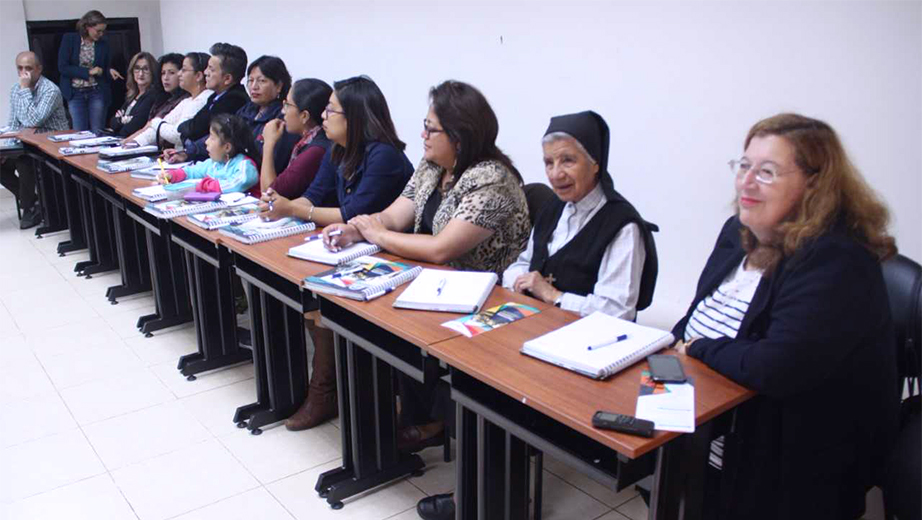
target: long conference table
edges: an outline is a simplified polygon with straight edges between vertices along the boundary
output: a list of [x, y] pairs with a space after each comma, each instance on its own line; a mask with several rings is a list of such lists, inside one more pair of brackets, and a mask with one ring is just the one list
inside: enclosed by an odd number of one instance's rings
[[[397, 451], [396, 374], [403, 373], [423, 383], [435, 376], [449, 384], [456, 407], [456, 519], [540, 518], [540, 479], [532, 494], [530, 457], [546, 453], [619, 490], [653, 474], [649, 519], [701, 519], [710, 440], [727, 431], [735, 408], [755, 393], [728, 380], [696, 360], [680, 355], [687, 374], [695, 380], [695, 434], [658, 431], [649, 439], [593, 428], [590, 417], [599, 409], [633, 416], [644, 363], [638, 363], [604, 381], [593, 380], [520, 354], [522, 343], [579, 319], [577, 315], [499, 287], [494, 288], [484, 307], [515, 301], [533, 306], [541, 312], [470, 339], [440, 324], [454, 317], [444, 313], [394, 309], [392, 304], [404, 287], [367, 303], [304, 291], [303, 278], [328, 270], [329, 266], [288, 257], [287, 249], [304, 241], [305, 233], [249, 246], [193, 224], [183, 217], [165, 221], [142, 210], [148, 202], [133, 195], [133, 189], [151, 184], [125, 173], [109, 174], [97, 168], [97, 154], [64, 157], [49, 136], [26, 130], [19, 133], [26, 154], [35, 161], [44, 221], [35, 233], [39, 237], [67, 229], [71, 236], [57, 246], [60, 255], [87, 248], [90, 258], [74, 266], [80, 277], [119, 269], [122, 283], [109, 288], [105, 296], [114, 304], [125, 295], [153, 291], [156, 313], [138, 317], [139, 332], [149, 336], [160, 329], [192, 321], [196, 329], [197, 351], [178, 360], [178, 376], [194, 381], [196, 374], [252, 360], [257, 388], [254, 400], [228, 412], [228, 418], [257, 436], [265, 426], [290, 416], [305, 398], [307, 380], [305, 314], [318, 310], [323, 324], [334, 331], [343, 465], [320, 476], [314, 490], [337, 510], [347, 499], [391, 481], [425, 470], [421, 457]], [[233, 294], [237, 276], [248, 299], [250, 331], [238, 328]], [[438, 362], [439, 371], [426, 370]]]

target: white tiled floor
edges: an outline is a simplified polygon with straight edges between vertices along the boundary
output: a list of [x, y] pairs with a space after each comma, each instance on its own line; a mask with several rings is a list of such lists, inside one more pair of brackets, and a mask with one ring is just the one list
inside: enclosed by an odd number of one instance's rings
[[[338, 519], [405, 520], [416, 518], [415, 503], [424, 496], [454, 489], [454, 465], [441, 462], [441, 447], [421, 453], [429, 466], [423, 476], [402, 480], [346, 502], [344, 509], [335, 512], [312, 491], [318, 474], [340, 464], [340, 437], [337, 420], [306, 432], [292, 433], [281, 427], [269, 428], [259, 437], [237, 428], [231, 420], [236, 407], [256, 400], [251, 364], [246, 364], [186, 381], [175, 369], [178, 356], [195, 351], [195, 335], [190, 325], [156, 333], [153, 338], [143, 338], [134, 326], [138, 316], [154, 310], [150, 294], [127, 298], [114, 307], [104, 297], [106, 287], [119, 283], [118, 275], [99, 275], [88, 281], [73, 274], [72, 263], [88, 258], [84, 251], [60, 259], [54, 249], [67, 233], [36, 239], [32, 230], [19, 231], [11, 194], [0, 188], [0, 414], [5, 422], [0, 431], [0, 519], [213, 520], [221, 519], [300, 520]], [[633, 489], [618, 493], [546, 456], [544, 484], [544, 519], [645, 519], [646, 507]]]

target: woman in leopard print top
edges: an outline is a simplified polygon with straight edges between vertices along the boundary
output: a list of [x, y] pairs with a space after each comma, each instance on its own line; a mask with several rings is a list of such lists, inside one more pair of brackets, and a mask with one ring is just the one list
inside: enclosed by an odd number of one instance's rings
[[[384, 250], [409, 259], [448, 265], [461, 270], [491, 271], [500, 275], [526, 246], [530, 232], [530, 223], [520, 175], [510, 160], [494, 143], [499, 129], [496, 116], [486, 99], [476, 88], [461, 82], [447, 81], [430, 90], [431, 105], [422, 132], [425, 155], [399, 198], [380, 214], [355, 216], [348, 223], [326, 226], [325, 239], [330, 247], [341, 247], [363, 239], [381, 246]], [[330, 237], [328, 233], [342, 229], [342, 236]]]

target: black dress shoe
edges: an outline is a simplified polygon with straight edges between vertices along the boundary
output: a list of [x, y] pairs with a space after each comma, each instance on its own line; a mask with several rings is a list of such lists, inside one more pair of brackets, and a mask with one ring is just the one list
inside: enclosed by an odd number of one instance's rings
[[455, 516], [455, 504], [453, 498], [453, 494], [439, 494], [420, 500], [417, 505], [417, 514], [424, 520], [452, 520]]
[[25, 211], [20, 222], [20, 229], [27, 229], [38, 225], [42, 220], [42, 216], [40, 211], [37, 205], [34, 205], [33, 207]]

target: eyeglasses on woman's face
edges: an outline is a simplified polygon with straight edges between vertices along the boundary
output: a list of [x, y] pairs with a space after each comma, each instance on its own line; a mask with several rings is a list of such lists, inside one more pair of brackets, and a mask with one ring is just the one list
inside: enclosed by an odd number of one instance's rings
[[445, 129], [437, 128], [433, 127], [428, 119], [423, 119], [423, 134], [424, 138], [429, 139], [433, 134], [444, 133]]

